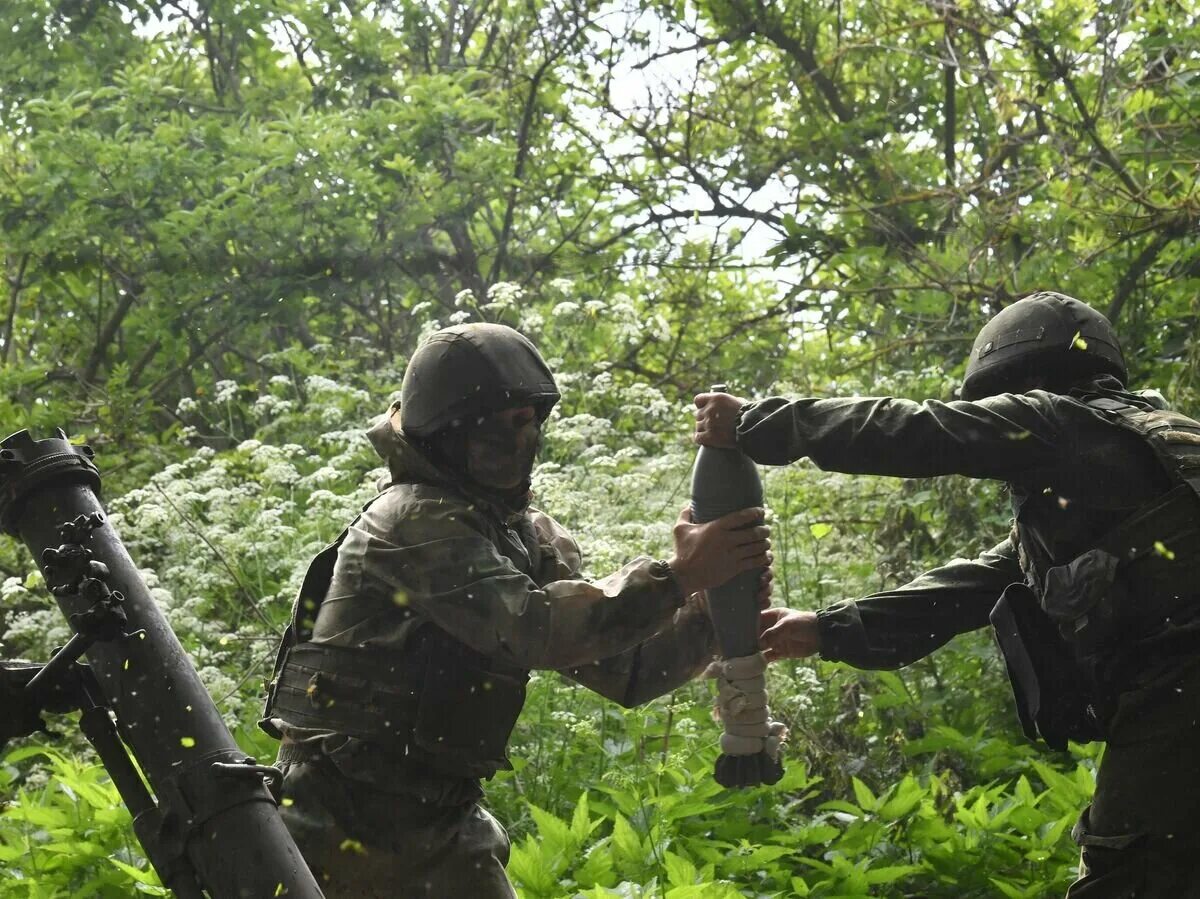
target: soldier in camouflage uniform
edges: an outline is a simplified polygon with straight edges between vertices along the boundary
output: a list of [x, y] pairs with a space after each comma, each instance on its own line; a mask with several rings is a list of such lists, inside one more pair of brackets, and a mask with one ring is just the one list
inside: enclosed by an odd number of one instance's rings
[[1107, 740], [1093, 802], [1073, 832], [1082, 852], [1081, 876], [1067, 894], [1073, 899], [1200, 896], [1200, 480], [1200, 422], [1166, 410], [1160, 396], [1125, 390], [1126, 369], [1116, 336], [1105, 317], [1071, 297], [1045, 291], [1016, 302], [984, 326], [972, 350], [960, 401], [918, 403], [895, 398], [766, 400], [749, 404], [723, 393], [697, 396], [697, 443], [738, 447], [761, 464], [783, 464], [807, 456], [824, 470], [909, 477], [957, 474], [1007, 483], [1015, 518], [1011, 536], [973, 561], [956, 560], [895, 589], [813, 612], [773, 609], [763, 613], [762, 645], [770, 658], [801, 658], [815, 653], [867, 669], [900, 668], [930, 653], [959, 633], [992, 624], [1004, 655], [1025, 733], [1059, 749], [1068, 741]]
[[[553, 518], [529, 506], [529, 480], [544, 421], [559, 397], [552, 375], [531, 342], [507, 327], [474, 323], [439, 331], [415, 353], [406, 372], [400, 401], [368, 434], [390, 472], [378, 495], [309, 569], [280, 652], [262, 726], [282, 741], [279, 763], [284, 772], [283, 818], [329, 897], [513, 897], [505, 872], [509, 843], [503, 828], [480, 805], [480, 781], [509, 766], [505, 747], [521, 706], [530, 669], [554, 669], [627, 707], [673, 690], [702, 671], [713, 655], [713, 632], [699, 592], [769, 560], [766, 528], [751, 525], [762, 510], [750, 510], [701, 526], [681, 516], [674, 529], [675, 555], [665, 562], [639, 558], [599, 582], [580, 579], [580, 548]], [[770, 591], [769, 573], [763, 580], [763, 605]]]

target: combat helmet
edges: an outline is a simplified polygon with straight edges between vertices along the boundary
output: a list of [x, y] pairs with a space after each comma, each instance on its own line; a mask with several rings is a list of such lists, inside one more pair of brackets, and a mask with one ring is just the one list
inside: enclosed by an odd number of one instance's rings
[[1031, 375], [1043, 375], [1048, 384], [1065, 384], [1095, 375], [1110, 374], [1124, 382], [1128, 373], [1117, 334], [1106, 317], [1082, 301], [1054, 291], [1040, 291], [1025, 297], [1002, 310], [983, 326], [975, 340], [967, 365], [961, 392], [963, 399], [974, 400], [1022, 388]]
[[428, 438], [450, 425], [465, 422], [472, 417], [518, 405], [533, 405], [543, 421], [560, 398], [552, 373], [533, 343], [514, 329], [499, 324], [471, 323], [446, 328], [433, 334], [412, 356], [405, 372], [401, 392], [401, 429], [407, 435], [417, 438]]

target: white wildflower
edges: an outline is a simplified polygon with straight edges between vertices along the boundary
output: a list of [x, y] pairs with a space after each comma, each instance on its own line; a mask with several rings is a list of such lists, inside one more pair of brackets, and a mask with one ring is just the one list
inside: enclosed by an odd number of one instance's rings
[[265, 394], [258, 397], [251, 406], [251, 413], [258, 418], [269, 419], [275, 414], [280, 399], [272, 394]]
[[540, 312], [535, 309], [525, 309], [519, 317], [519, 328], [523, 331], [539, 331], [545, 326], [545, 318]]
[[311, 487], [337, 480], [339, 473], [333, 466], [324, 465], [301, 479], [300, 486], [305, 487]]
[[497, 282], [489, 288], [487, 294], [488, 302], [486, 308], [498, 310], [516, 307], [523, 296], [524, 292], [520, 285], [510, 282]]
[[228, 402], [236, 398], [239, 389], [237, 383], [231, 380], [218, 380], [215, 385], [213, 398], [215, 402], [220, 403]]
[[320, 509], [337, 506], [340, 502], [340, 498], [334, 492], [324, 489], [314, 490], [309, 496], [308, 501], [309, 508]]
[[262, 473], [261, 477], [266, 482], [287, 485], [293, 484], [300, 480], [300, 474], [293, 465], [285, 461], [276, 461], [267, 466]]
[[335, 381], [325, 376], [313, 374], [308, 376], [305, 380], [305, 387], [309, 392], [314, 394], [335, 393], [340, 392], [341, 386]]
[[21, 597], [29, 593], [24, 586], [22, 577], [8, 577], [0, 587], [0, 601], [6, 603], [15, 598]]

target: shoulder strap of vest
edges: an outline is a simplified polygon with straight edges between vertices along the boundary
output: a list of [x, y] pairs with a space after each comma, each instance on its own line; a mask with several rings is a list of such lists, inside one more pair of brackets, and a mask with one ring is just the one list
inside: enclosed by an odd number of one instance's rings
[[1200, 422], [1180, 413], [1161, 409], [1146, 409], [1133, 406], [1108, 397], [1095, 397], [1087, 400], [1088, 405], [1103, 412], [1108, 419], [1145, 439], [1168, 474], [1176, 484], [1185, 484], [1200, 497]]
[[277, 680], [289, 650], [296, 644], [310, 640], [320, 605], [324, 600], [330, 586], [339, 550], [352, 528], [361, 520], [363, 514], [382, 496], [382, 491], [366, 503], [352, 522], [328, 545], [317, 554], [310, 563], [292, 607], [291, 614], [278, 648], [271, 682]]
[[[1097, 542], [1097, 546], [1118, 557], [1124, 566], [1138, 566], [1140, 580], [1157, 586], [1157, 594], [1194, 594], [1200, 559], [1193, 550], [1200, 535], [1200, 421], [1170, 410], [1140, 408], [1107, 398], [1089, 398], [1088, 405], [1103, 411], [1111, 421], [1141, 436], [1149, 445], [1175, 486], [1164, 494], [1154, 497], [1135, 510]], [[1175, 549], [1183, 552], [1177, 562]]]

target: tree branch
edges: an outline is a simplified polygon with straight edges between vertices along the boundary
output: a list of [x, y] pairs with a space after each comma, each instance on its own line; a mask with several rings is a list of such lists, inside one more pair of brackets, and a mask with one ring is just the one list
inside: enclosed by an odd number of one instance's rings
[[1018, 17], [1016, 7], [1012, 6], [1004, 11], [1015, 24], [1022, 34], [1050, 65], [1055, 76], [1062, 81], [1080, 118], [1080, 122], [1101, 159], [1117, 176], [1125, 186], [1133, 200], [1144, 206], [1152, 206], [1144, 198], [1144, 191], [1113, 152], [1101, 138], [1096, 127], [1096, 119], [1085, 103], [1072, 74], [1071, 69], [1050, 45], [1041, 37], [1036, 28]]
[[843, 99], [837, 85], [822, 71], [810, 46], [797, 39], [786, 30], [776, 15], [768, 18], [769, 12], [768, 6], [759, 0], [757, 10], [751, 9], [749, 3], [735, 2], [731, 5], [746, 21], [746, 31], [760, 34], [799, 63], [804, 73], [814, 84], [830, 109], [841, 123], [847, 123], [855, 118], [854, 113]]
[[946, 171], [946, 186], [953, 189], [956, 182], [956, 156], [955, 145], [957, 128], [956, 83], [958, 65], [955, 53], [953, 39], [953, 23], [947, 8], [945, 22], [945, 41], [947, 49], [947, 59], [943, 65], [944, 111], [943, 153]]
[[85, 366], [81, 379], [86, 383], [93, 382], [106, 355], [107, 348], [111, 344], [126, 316], [134, 304], [141, 296], [142, 288], [140, 284], [114, 267], [110, 271], [121, 284], [123, 291], [116, 307], [97, 337], [96, 342]]
[[10, 299], [3, 337], [3, 347], [0, 351], [0, 367], [7, 367], [11, 357], [11, 351], [14, 335], [15, 319], [21, 293], [24, 287], [24, 278], [30, 254], [25, 252], [21, 258], [16, 277], [10, 281]]
[[638, 221], [625, 226], [616, 233], [598, 244], [589, 245], [588, 252], [596, 252], [604, 250], [619, 242], [630, 235], [648, 227], [674, 220], [717, 217], [726, 218], [745, 218], [763, 222], [778, 227], [782, 228], [782, 217], [745, 207], [725, 204], [716, 204], [708, 209], [669, 210], [664, 212], [652, 212]]
[[674, 56], [693, 52], [726, 43], [743, 40], [750, 35], [751, 31], [748, 25], [732, 32], [720, 34], [715, 36], [698, 38], [694, 43], [684, 46], [671, 48], [652, 54], [631, 67], [634, 70], [642, 70], [647, 68], [655, 62]]
[[512, 180], [494, 259], [488, 275], [488, 285], [494, 283], [503, 273], [507, 258], [508, 246], [511, 238], [517, 203], [517, 195], [523, 181], [530, 150], [530, 139], [541, 86], [552, 65], [560, 59], [566, 51], [573, 47], [582, 31], [591, 23], [589, 18], [576, 23], [567, 36], [555, 42], [555, 51], [547, 54], [531, 78], [523, 109], [517, 136], [517, 149]]
[[1107, 312], [1108, 319], [1115, 325], [1139, 282], [1168, 244], [1187, 233], [1190, 229], [1191, 221], [1185, 216], [1181, 215], [1163, 227], [1141, 251], [1122, 276], [1115, 290]]

